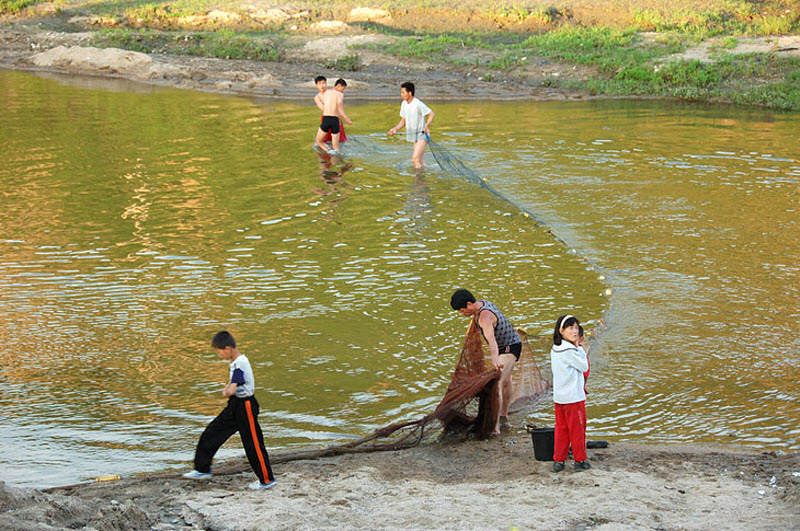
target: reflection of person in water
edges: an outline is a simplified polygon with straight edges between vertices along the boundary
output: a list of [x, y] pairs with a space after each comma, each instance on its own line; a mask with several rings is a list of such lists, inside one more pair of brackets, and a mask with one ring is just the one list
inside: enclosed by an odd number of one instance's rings
[[415, 178], [404, 205], [404, 210], [411, 222], [411, 226], [417, 231], [425, 227], [427, 220], [427, 215], [431, 209], [431, 205], [430, 190], [423, 171], [419, 170], [415, 173]]
[[353, 166], [349, 163], [346, 163], [337, 165], [335, 162], [334, 157], [324, 152], [316, 152], [320, 163], [320, 172], [323, 180], [328, 181], [342, 177]]
[[317, 153], [320, 163], [320, 178], [322, 182], [320, 186], [313, 189], [313, 193], [323, 199], [332, 208], [324, 208], [321, 212], [321, 217], [329, 221], [333, 220], [332, 212], [338, 204], [348, 197], [350, 185], [344, 179], [344, 174], [353, 166], [350, 164], [336, 165], [332, 156], [325, 153]]

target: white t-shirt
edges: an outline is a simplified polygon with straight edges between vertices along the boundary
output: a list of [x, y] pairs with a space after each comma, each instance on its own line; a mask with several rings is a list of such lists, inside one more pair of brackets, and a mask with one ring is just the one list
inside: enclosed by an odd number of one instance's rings
[[432, 111], [422, 101], [415, 97], [410, 102], [402, 101], [400, 112], [400, 116], [405, 119], [406, 136], [406, 140], [410, 142], [415, 142], [423, 137], [425, 125], [425, 117]]
[[240, 354], [237, 358], [230, 363], [230, 383], [236, 383], [237, 385], [235, 396], [239, 398], [245, 398], [253, 396], [255, 387], [254, 384], [254, 375], [248, 359], [244, 354]]

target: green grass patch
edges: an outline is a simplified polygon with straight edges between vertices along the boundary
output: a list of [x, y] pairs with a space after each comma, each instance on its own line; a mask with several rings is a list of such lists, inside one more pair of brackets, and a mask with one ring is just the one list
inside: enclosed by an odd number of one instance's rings
[[683, 8], [674, 10], [639, 9], [634, 12], [634, 25], [637, 29], [645, 31], [675, 31], [702, 39], [719, 35], [771, 35], [784, 34], [800, 30], [800, 12], [798, 4], [782, 9], [776, 2], [765, 3], [764, 8], [772, 8], [763, 12], [759, 10], [756, 2], [730, 1], [708, 9]]
[[11, 14], [16, 14], [26, 8], [39, 2], [41, 0], [0, 0], [0, 15]]
[[280, 61], [283, 57], [283, 48], [274, 37], [269, 39], [258, 35], [236, 33], [230, 30], [222, 30], [215, 32], [170, 32], [147, 29], [134, 30], [128, 29], [111, 29], [98, 32], [94, 37], [93, 44], [100, 47], [114, 47], [149, 53], [164, 53], [180, 55], [202, 56], [229, 59], [245, 59], [267, 61]]
[[743, 92], [731, 94], [730, 99], [735, 103], [749, 105], [756, 105], [791, 111], [796, 111], [800, 110], [800, 83], [788, 80], [781, 82], [768, 84], [747, 90]]
[[760, 17], [755, 20], [752, 29], [747, 33], [755, 35], [782, 35], [797, 31], [800, 31], [800, 13], [795, 13], [793, 17], [787, 16], [776, 16], [772, 15]]
[[396, 56], [429, 59], [438, 59], [456, 49], [473, 48], [480, 48], [485, 46], [483, 40], [478, 35], [460, 35], [443, 34], [439, 35], [425, 35], [407, 39], [385, 46], [384, 50], [388, 53]]
[[682, 51], [686, 46], [678, 39], [665, 39], [648, 43], [634, 30], [617, 30], [609, 28], [584, 28], [567, 26], [547, 33], [531, 36], [520, 45], [531, 53], [579, 64], [599, 66], [602, 71], [613, 73], [629, 68], [634, 68], [659, 57]]
[[487, 66], [492, 69], [506, 71], [511, 70], [525, 63], [528, 57], [517, 51], [509, 51], [490, 61]]
[[720, 49], [729, 50], [733, 49], [737, 47], [739, 40], [735, 37], [730, 36], [723, 38], [719, 45]]
[[723, 100], [741, 104], [765, 106], [770, 108], [800, 111], [800, 58], [776, 58], [768, 54], [750, 54], [752, 55], [727, 56], [714, 63], [704, 63], [697, 61], [678, 61], [659, 66], [643, 65], [625, 69], [608, 79], [591, 79], [585, 82], [568, 81], [556, 86], [589, 91], [594, 94], [666, 96], [692, 100]]

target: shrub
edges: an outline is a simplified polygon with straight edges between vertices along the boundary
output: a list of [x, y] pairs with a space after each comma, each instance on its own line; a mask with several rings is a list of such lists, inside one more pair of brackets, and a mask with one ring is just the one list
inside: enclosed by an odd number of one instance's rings
[[357, 71], [361, 69], [363, 65], [362, 65], [360, 57], [358, 54], [351, 54], [326, 63], [325, 67], [329, 69], [341, 71]]

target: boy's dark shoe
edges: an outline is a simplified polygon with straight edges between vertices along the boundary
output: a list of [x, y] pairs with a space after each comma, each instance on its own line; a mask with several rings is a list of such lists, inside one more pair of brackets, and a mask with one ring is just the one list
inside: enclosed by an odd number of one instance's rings
[[574, 465], [574, 469], [577, 471], [589, 470], [591, 467], [590, 463], [588, 461], [584, 461], [582, 462], [575, 462]]
[[553, 463], [553, 468], [552, 466], [553, 472], [557, 473], [563, 471], [565, 468], [565, 463], [563, 462], [557, 462], [557, 461]]

